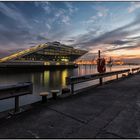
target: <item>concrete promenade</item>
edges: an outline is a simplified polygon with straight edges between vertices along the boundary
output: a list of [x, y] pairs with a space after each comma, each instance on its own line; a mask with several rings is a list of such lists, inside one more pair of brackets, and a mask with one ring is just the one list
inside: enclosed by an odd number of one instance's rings
[[68, 98], [61, 98], [56, 101], [52, 100], [47, 102], [49, 104], [42, 104], [38, 103], [33, 105], [31, 109], [19, 115], [14, 116], [10, 118], [0, 118], [0, 138], [140, 138], [140, 74], [136, 74], [136, 75], [110, 83], [99, 87], [93, 88], [82, 93], [67, 97]]

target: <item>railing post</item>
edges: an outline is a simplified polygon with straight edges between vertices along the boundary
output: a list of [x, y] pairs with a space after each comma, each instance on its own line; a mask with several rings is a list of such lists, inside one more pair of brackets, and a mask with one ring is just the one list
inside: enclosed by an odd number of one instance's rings
[[17, 111], [18, 113], [20, 109], [19, 106], [19, 96], [16, 96], [15, 99], [15, 114]]
[[118, 73], [116, 76], [116, 79], [118, 79]]
[[102, 85], [103, 81], [103, 79], [101, 78], [99, 78], [99, 84]]
[[129, 77], [130, 72], [129, 70], [128, 75]]
[[74, 84], [71, 84], [71, 93], [74, 94]]

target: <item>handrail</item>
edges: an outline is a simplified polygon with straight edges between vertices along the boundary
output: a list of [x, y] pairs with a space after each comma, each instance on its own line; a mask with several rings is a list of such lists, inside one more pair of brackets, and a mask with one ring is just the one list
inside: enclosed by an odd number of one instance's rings
[[91, 74], [79, 76], [66, 77], [66, 83], [67, 85], [71, 85], [71, 92], [73, 95], [74, 91], [74, 84], [82, 83], [83, 82], [87, 82], [87, 81], [99, 79], [99, 84], [102, 85], [103, 79], [103, 78], [111, 76], [116, 75], [116, 79], [118, 79], [118, 76], [119, 74], [128, 73], [128, 76], [131, 72], [132, 69], [132, 73], [135, 71], [139, 72], [140, 71], [140, 67], [136, 68], [132, 68], [131, 70], [129, 69], [115, 71], [111, 72], [101, 73]]
[[136, 71], [139, 72], [140, 71], [140, 67], [136, 67], [138, 68], [132, 68], [132, 73]]
[[97, 79], [106, 77], [114, 75], [123, 73], [128, 72], [130, 72], [130, 69], [125, 69], [127, 70], [123, 70], [110, 72], [103, 73], [91, 74], [86, 75], [78, 76], [67, 77], [66, 81], [67, 85], [71, 84], [75, 84], [88, 81]]
[[24, 83], [20, 83], [12, 85], [2, 86], [0, 86], [0, 100], [11, 98], [15, 98], [15, 111], [14, 109], [15, 113], [14, 111], [15, 114], [19, 112], [20, 111], [19, 102], [19, 96], [27, 95], [28, 94], [32, 94], [33, 88], [33, 84], [30, 82], [26, 82]]

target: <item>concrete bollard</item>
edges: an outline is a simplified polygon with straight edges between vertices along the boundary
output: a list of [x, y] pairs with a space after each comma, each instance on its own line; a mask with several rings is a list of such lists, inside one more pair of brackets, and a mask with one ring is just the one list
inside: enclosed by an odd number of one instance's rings
[[57, 99], [57, 94], [61, 91], [59, 90], [51, 90], [52, 95], [53, 99]]
[[47, 92], [41, 92], [40, 95], [42, 98], [42, 103], [48, 102], [47, 101], [47, 96], [51, 93]]

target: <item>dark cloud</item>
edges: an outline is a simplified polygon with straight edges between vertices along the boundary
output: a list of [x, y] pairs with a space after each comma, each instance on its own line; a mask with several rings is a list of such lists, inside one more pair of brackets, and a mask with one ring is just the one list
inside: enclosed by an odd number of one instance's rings
[[89, 45], [91, 40], [97, 36], [99, 29], [97, 26], [96, 29], [95, 27], [93, 31], [93, 29], [88, 32], [84, 34], [81, 34], [76, 37], [72, 37], [72, 39], [75, 39], [75, 42], [73, 44], [74, 46], [81, 47], [81, 48], [86, 47], [88, 50], [88, 47], [91, 45]]
[[124, 49], [129, 50], [133, 49], [140, 48], [140, 46], [138, 45], [134, 46], [127, 46], [123, 47], [125, 46], [122, 47], [112, 48], [105, 51], [103, 52], [109, 52], [117, 50], [123, 50]]
[[[33, 44], [38, 44], [56, 40], [64, 40], [61, 38], [65, 38], [65, 36], [69, 33], [69, 29], [68, 28], [66, 29], [64, 23], [63, 25], [55, 26], [55, 22], [57, 22], [57, 20], [55, 16], [55, 12], [56, 11], [51, 12], [50, 15], [46, 13], [47, 13], [49, 9], [52, 10], [53, 8], [54, 11], [53, 5], [53, 4], [46, 2], [40, 2], [36, 3], [36, 2], [31, 3], [30, 2], [28, 6], [27, 3], [22, 3], [22, 5], [18, 2], [8, 3], [4, 2], [0, 2], [0, 19], [2, 16], [2, 19], [0, 23], [0, 48], [8, 48], [10, 49], [15, 47], [20, 48], [24, 48], [23, 47], [27, 48], [30, 42], [36, 42]], [[63, 16], [63, 19], [67, 17], [63, 15], [65, 14], [63, 12], [59, 18], [60, 20]], [[36, 12], [42, 13], [38, 15]], [[40, 10], [43, 8], [43, 11]], [[51, 15], [53, 12], [54, 15]], [[71, 5], [70, 5], [68, 6], [73, 6]], [[49, 7], [51, 6], [51, 9]]]
[[124, 45], [129, 43], [133, 41], [129, 40], [125, 41], [119, 40], [113, 40], [115, 41], [107, 42], [106, 43], [106, 44], [119, 45]]
[[14, 29], [10, 29], [9, 31], [9, 28], [5, 27], [2, 29], [1, 28], [0, 35], [0, 45], [7, 45], [13, 43], [18, 45], [22, 44], [21, 45], [32, 39], [33, 35], [30, 33], [31, 32], [25, 29], [19, 29], [15, 27]]
[[67, 42], [71, 42], [72, 43], [76, 40], [72, 39], [68, 39], [70, 40], [64, 40]]
[[[87, 37], [86, 35], [87, 40], [84, 42], [80, 43], [80, 42], [75, 45], [90, 46], [95, 45], [103, 43], [107, 44], [109, 42], [113, 42], [119, 39], [126, 37], [128, 34], [129, 36], [129, 31], [123, 31], [122, 28], [117, 28], [119, 29], [116, 29], [112, 31], [107, 32], [99, 36], [92, 39], [87, 39], [92, 37], [91, 36], [89, 33]], [[84, 36], [83, 35], [80, 39], [80, 40], [84, 40]]]
[[[92, 35], [90, 32], [82, 36], [78, 36], [80, 37], [78, 38], [76, 43], [73, 45], [81, 46], [81, 48], [84, 47], [91, 48], [88, 46], [92, 46], [96, 47], [96, 45], [101, 44], [111, 44], [109, 43], [116, 45], [117, 45], [118, 42], [118, 45], [121, 45], [131, 42], [131, 40], [126, 41], [122, 41], [122, 39], [126, 39], [128, 35], [131, 35], [139, 31], [140, 29], [140, 19], [139, 15], [137, 16], [136, 16], [135, 20], [132, 22], [128, 24], [118, 28], [111, 31], [106, 32], [102, 34], [97, 37]], [[137, 26], [137, 29], [131, 29], [130, 31], [130, 28], [136, 27], [134, 26]], [[91, 37], [91, 35], [92, 36], [92, 40]], [[95, 33], [96, 35], [96, 32]], [[83, 40], [85, 41], [82, 41]]]
[[45, 37], [40, 35], [39, 35], [37, 37], [36, 35], [36, 40], [39, 41], [47, 41], [50, 40]]
[[137, 37], [129, 37], [128, 39], [136, 40], [140, 40], [140, 36], [135, 36]]

